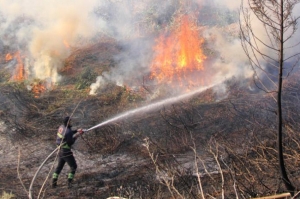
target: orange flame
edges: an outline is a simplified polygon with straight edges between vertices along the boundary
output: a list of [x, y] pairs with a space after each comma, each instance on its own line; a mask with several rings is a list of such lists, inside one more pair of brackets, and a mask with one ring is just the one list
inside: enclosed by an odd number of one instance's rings
[[[17, 63], [15, 68], [14, 73], [12, 77], [12, 80], [17, 81], [24, 81], [22, 80], [26, 79], [27, 75], [24, 67], [23, 60], [24, 57], [22, 57], [20, 52], [18, 50], [16, 53], [12, 54], [8, 53], [5, 58], [7, 62], [13, 59], [16, 60]], [[44, 93], [47, 89], [45, 85], [45, 82], [39, 81], [31, 84], [31, 90], [35, 98], [36, 98], [40, 97], [42, 93]]]
[[153, 61], [151, 65], [151, 76], [149, 77], [156, 79], [160, 83], [174, 84], [175, 82], [189, 84], [189, 76], [195, 72], [204, 71], [203, 62], [206, 58], [202, 51], [201, 47], [204, 41], [199, 35], [199, 32], [196, 26], [191, 22], [187, 16], [184, 16], [181, 21], [181, 24], [178, 29], [174, 31], [168, 36], [161, 35], [156, 42], [154, 49], [156, 53]]
[[7, 55], [6, 53], [5, 60], [8, 61], [9, 61], [13, 59], [13, 57], [9, 52]]
[[15, 53], [14, 56], [15, 57], [17, 61], [17, 65], [13, 76], [12, 79], [16, 81], [21, 81], [25, 79], [25, 74], [24, 65], [19, 51]]
[[32, 91], [34, 95], [35, 99], [36, 98], [40, 97], [41, 94], [46, 91], [46, 87], [40, 82], [36, 83], [32, 86]]

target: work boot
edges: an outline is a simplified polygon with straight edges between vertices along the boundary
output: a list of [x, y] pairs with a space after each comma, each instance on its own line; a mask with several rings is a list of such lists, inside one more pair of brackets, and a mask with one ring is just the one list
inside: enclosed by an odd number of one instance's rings
[[57, 186], [57, 181], [58, 179], [57, 178], [53, 178], [52, 181], [52, 188], [56, 188]]
[[68, 187], [69, 189], [73, 187], [72, 186], [73, 179], [68, 178]]

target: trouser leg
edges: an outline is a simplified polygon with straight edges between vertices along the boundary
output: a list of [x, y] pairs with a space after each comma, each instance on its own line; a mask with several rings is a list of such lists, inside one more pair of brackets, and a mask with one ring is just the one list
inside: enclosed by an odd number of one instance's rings
[[54, 173], [53, 178], [56, 176], [57, 176], [56, 178], [58, 178], [58, 175], [59, 175], [64, 166], [66, 161], [65, 160], [63, 156], [60, 156], [59, 159], [57, 167]]
[[59, 157], [59, 161], [56, 169], [54, 173], [53, 172], [52, 183], [52, 187], [56, 187], [57, 185], [57, 183], [58, 177], [60, 173], [64, 166], [65, 162], [65, 160], [61, 157]]
[[76, 160], [75, 159], [72, 153], [71, 154], [67, 156], [64, 158], [68, 165], [69, 165], [70, 169], [70, 171], [68, 175], [68, 180], [72, 180], [73, 179], [76, 172], [77, 166]]
[[68, 188], [71, 188], [72, 186], [72, 182], [77, 168], [77, 164], [75, 159], [72, 153], [70, 153], [66, 158], [65, 156], [65, 160], [68, 164], [70, 168], [70, 172], [68, 174]]

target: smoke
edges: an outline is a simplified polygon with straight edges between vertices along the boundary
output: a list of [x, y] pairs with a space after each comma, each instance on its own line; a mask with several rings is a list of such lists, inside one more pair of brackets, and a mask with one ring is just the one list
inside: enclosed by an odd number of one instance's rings
[[45, 79], [50, 76], [53, 83], [58, 82], [58, 76], [57, 71], [62, 68], [63, 62], [70, 54], [70, 46], [76, 45], [76, 39], [80, 36], [85, 37], [89, 37], [93, 35], [92, 33], [94, 32], [92, 24], [87, 16], [81, 16], [77, 13], [86, 13], [79, 10], [80, 6], [77, 7], [73, 5], [72, 7], [68, 7], [62, 6], [57, 8], [56, 12], [50, 12], [54, 16], [50, 17], [54, 20], [50, 25], [45, 26], [41, 29], [36, 27], [32, 30], [32, 38], [29, 44], [29, 50], [34, 61], [33, 67], [35, 76], [41, 79]]
[[[238, 37], [239, 28], [238, 21], [238, 10], [240, 6], [240, 1], [220, 0], [192, 0], [188, 1], [170, 0], [161, 1], [157, 0], [143, 0], [139, 1], [127, 0], [122, 1], [112, 0], [79, 0], [75, 1], [69, 0], [62, 1], [54, 0], [0, 0], [0, 51], [4, 51], [6, 46], [16, 51], [20, 51], [26, 58], [26, 68], [31, 79], [40, 79], [56, 84], [62, 78], [58, 71], [64, 67], [65, 59], [72, 53], [72, 49], [99, 41], [100, 36], [105, 35], [116, 40], [121, 50], [118, 54], [113, 55], [116, 65], [104, 74], [100, 74], [95, 83], [92, 84], [90, 94], [95, 94], [109, 82], [113, 82], [118, 85], [127, 85], [133, 87], [138, 82], [142, 85], [143, 77], [149, 73], [149, 67], [153, 54], [153, 46], [158, 35], [169, 30], [174, 24], [176, 16], [180, 13], [191, 14], [198, 22], [197, 26], [201, 27], [206, 46], [213, 55], [207, 55], [213, 57], [213, 61], [204, 66], [206, 75], [214, 82], [224, 77], [229, 78], [233, 77], [248, 78], [254, 74], [248, 63], [248, 58], [244, 53]], [[253, 27], [262, 40], [267, 38], [258, 19], [252, 18]], [[263, 51], [268, 50], [261, 46]], [[294, 38], [297, 39], [298, 33]]]
[[48, 80], [54, 83], [58, 82], [60, 78], [58, 70], [62, 68], [64, 61], [71, 53], [71, 47], [82, 45], [80, 42], [92, 39], [100, 29], [104, 29], [105, 25], [104, 21], [96, 17], [94, 13], [95, 8], [99, 6], [96, 0], [78, 1], [65, 0], [67, 1], [49, 0], [42, 1], [34, 0], [12, 1], [4, 0], [0, 0], [0, 17], [1, 15], [0, 26], [2, 31], [0, 37], [4, 44], [16, 50], [21, 50], [23, 54], [27, 55], [29, 60], [31, 78], [37, 78], [43, 80]]
[[[261, 52], [255, 54], [248, 48], [249, 55], [254, 62], [254, 68], [250, 68], [249, 59], [242, 48], [240, 41], [238, 39], [228, 43], [228, 40], [223, 40], [229, 36], [223, 35], [229, 32], [210, 30], [207, 32], [213, 32], [216, 37], [216, 41], [214, 43], [215, 48], [220, 54], [220, 59], [214, 65], [214, 67], [219, 69], [216, 76], [218, 78], [223, 75], [230, 76], [230, 74], [234, 76], [239, 76], [244, 78], [248, 78], [252, 76], [255, 68], [255, 73], [256, 79], [259, 78], [261, 82], [261, 87], [264, 87], [270, 90], [274, 89], [274, 81], [276, 85], [278, 75], [278, 71], [277, 67], [272, 66], [273, 64], [277, 65], [276, 60], [278, 60], [278, 52], [269, 47], [279, 48], [275, 43], [271, 30], [266, 31], [266, 27], [264, 27], [262, 22], [257, 18], [253, 12], [252, 12], [249, 19], [251, 24], [251, 30], [255, 35], [256, 38], [258, 38], [255, 43], [255, 48]], [[299, 40], [300, 36], [300, 32], [297, 28], [294, 33], [291, 28], [284, 32], [284, 36], [286, 40], [284, 44], [284, 58], [285, 60], [283, 73], [285, 78], [292, 70], [298, 70], [299, 66], [299, 62], [294, 68], [294, 64], [298, 62], [299, 56], [296, 56], [300, 49]], [[215, 0], [220, 6], [224, 6], [233, 11], [240, 11], [241, 2], [237, 1], [221, 0]], [[300, 4], [297, 4], [293, 11], [294, 18], [299, 18]], [[244, 9], [250, 11], [248, 3], [246, 0], [243, 5]], [[254, 44], [253, 36], [247, 34], [246, 38]], [[244, 20], [243, 15], [239, 16], [243, 26]], [[256, 42], [259, 40], [263, 42]]]
[[224, 6], [229, 9], [232, 10], [238, 10], [241, 4], [241, 1], [224, 0], [216, 0], [216, 3], [219, 4], [221, 5], [219, 6]]
[[105, 83], [105, 81], [103, 77], [102, 76], [98, 76], [96, 79], [96, 82], [91, 84], [90, 89], [91, 87], [90, 94], [91, 95], [95, 95], [98, 88]]
[[[110, 10], [105, 15], [110, 21], [110, 34], [117, 38], [119, 43], [122, 48], [121, 52], [114, 57], [117, 63], [116, 67], [111, 69], [109, 73], [105, 74], [105, 79], [114, 82], [118, 85], [126, 85], [132, 88], [138, 82], [143, 83], [143, 77], [149, 75], [149, 67], [153, 57], [153, 47], [158, 34], [163, 33], [174, 20], [176, 13], [180, 10], [185, 10], [191, 13], [195, 13], [199, 11], [198, 20], [206, 25], [203, 29], [202, 35], [208, 44], [207, 47], [213, 50], [215, 54], [213, 65], [204, 66], [207, 70], [203, 75], [213, 83], [221, 79], [228, 78], [235, 76], [246, 78], [250, 77], [253, 73], [247, 64], [248, 59], [244, 54], [238, 36], [239, 28], [237, 24], [238, 20], [238, 14], [235, 10], [240, 4], [230, 2], [220, 3], [217, 1], [190, 1], [190, 3], [180, 3], [179, 1], [171, 0], [161, 2], [151, 1], [143, 1], [144, 5], [140, 4], [140, 12], [134, 12], [131, 5], [127, 3], [115, 5], [115, 3], [105, 7], [105, 10]], [[94, 84], [91, 85], [91, 90], [90, 94], [97, 94], [96, 88], [103, 86], [103, 76], [99, 76]], [[153, 22], [153, 27], [146, 26], [143, 30], [143, 23], [138, 22], [145, 20], [146, 17]], [[209, 15], [215, 15], [219, 18], [203, 21], [203, 18]], [[226, 26], [230, 26], [229, 30], [224, 31]], [[121, 14], [116, 14], [119, 10], [123, 10]], [[217, 13], [221, 13], [223, 16], [217, 16]], [[144, 30], [153, 31], [150, 34]], [[221, 89], [223, 94], [225, 89]], [[137, 23], [139, 26], [132, 25]], [[235, 23], [231, 27], [231, 23]], [[201, 12], [208, 12], [202, 14]], [[204, 25], [200, 23], [199, 26]]]
[[96, 82], [91, 84], [90, 89], [90, 93], [88, 94], [92, 95], [96, 95], [98, 90], [102, 90], [101, 89], [106, 87], [109, 82], [108, 82], [110, 77], [108, 73], [103, 73], [102, 76], [98, 76], [96, 79]]
[[[299, 25], [297, 25], [296, 28], [297, 28], [293, 35], [292, 35], [291, 39], [287, 40], [286, 44], [285, 45], [285, 56], [286, 58], [291, 57], [293, 57], [287, 61], [290, 62], [295, 62], [298, 60], [299, 56], [292, 56], [294, 55], [299, 52], [300, 52], [300, 47], [299, 42], [300, 34]], [[299, 17], [300, 9], [300, 3], [299, 3], [294, 7], [294, 11], [293, 14], [294, 18], [298, 18]], [[297, 66], [299, 69], [299, 62]], [[287, 34], [291, 33], [289, 32], [285, 33]]]
[[223, 76], [227, 76], [230, 77], [235, 76], [239, 76], [247, 78], [253, 74], [245, 65], [247, 65], [248, 59], [243, 50], [240, 41], [238, 37], [239, 28], [237, 24], [233, 24], [230, 28], [235, 35], [231, 36], [232, 37], [228, 36], [229, 32], [224, 29], [222, 29], [215, 27], [210, 28], [205, 30], [205, 37], [208, 41], [208, 47], [214, 49], [216, 54], [215, 61], [212, 66], [215, 74], [213, 78], [218, 79]]
[[[215, 62], [211, 65], [213, 73], [212, 77], [215, 81], [223, 77], [229, 78], [234, 77], [245, 79], [249, 78], [253, 76], [253, 71], [249, 64], [249, 59], [245, 53], [242, 47], [240, 37], [239, 39], [240, 29], [239, 18], [239, 14], [241, 3], [240, 1], [220, 0], [214, 0], [214, 5], [215, 9], [220, 9], [227, 14], [231, 12], [234, 18], [234, 21], [230, 20], [231, 23], [220, 26], [207, 27], [204, 31], [204, 36], [208, 42], [209, 48], [213, 49], [217, 55], [215, 58]], [[252, 16], [251, 23], [253, 30], [258, 37], [263, 41], [268, 41], [268, 37], [264, 31], [264, 28], [262, 24], [257, 18]], [[262, 52], [266, 52], [267, 50], [266, 46], [258, 43], [257, 46]], [[263, 64], [264, 64], [264, 60], [258, 60]], [[241, 23], [243, 20], [241, 17]], [[225, 18], [224, 14], [222, 17]]]

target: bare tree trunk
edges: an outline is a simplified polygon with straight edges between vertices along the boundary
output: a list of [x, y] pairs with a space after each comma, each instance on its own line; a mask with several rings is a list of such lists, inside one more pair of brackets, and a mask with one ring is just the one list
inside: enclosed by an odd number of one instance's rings
[[279, 67], [278, 82], [277, 103], [277, 132], [277, 136], [278, 154], [280, 169], [282, 179], [286, 187], [292, 195], [295, 190], [295, 188], [290, 181], [287, 175], [284, 162], [282, 140], [283, 133], [282, 130], [282, 100], [281, 102], [282, 94], [282, 83], [283, 69], [283, 65], [284, 37], [283, 38], [284, 30], [284, 17], [283, 4], [283, 0], [281, 0], [281, 6], [280, 4], [281, 9], [280, 18], [281, 16], [280, 33], [280, 48]]

